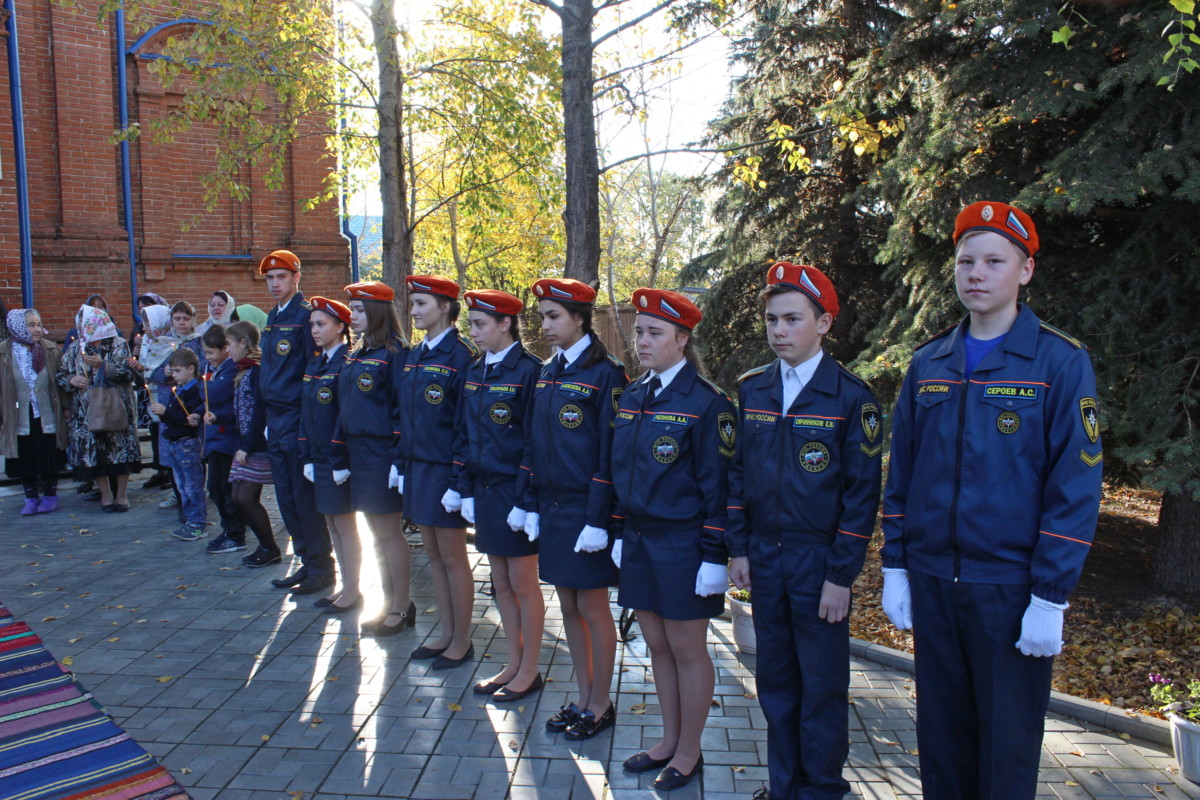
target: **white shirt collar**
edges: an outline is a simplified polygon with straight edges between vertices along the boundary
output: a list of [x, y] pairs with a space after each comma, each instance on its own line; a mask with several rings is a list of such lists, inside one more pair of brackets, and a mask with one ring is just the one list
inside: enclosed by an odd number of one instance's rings
[[591, 336], [586, 334], [575, 343], [565, 350], [558, 351], [563, 354], [567, 365], [573, 364], [586, 350], [591, 344]]
[[794, 371], [800, 382], [801, 387], [806, 386], [811, 380], [823, 355], [823, 351], [819, 351], [812, 357], [793, 368], [789, 366], [786, 362], [780, 359], [781, 380], [786, 381], [788, 370]]
[[501, 351], [495, 353], [487, 352], [485, 356], [485, 364], [489, 365], [501, 362], [513, 348], [516, 343], [515, 341]]
[[324, 350], [324, 354], [327, 360], [331, 360], [344, 345], [344, 342], [337, 342], [331, 347]]
[[277, 304], [277, 312], [281, 314], [285, 312], [290, 305], [296, 298], [299, 294], [299, 292], [295, 292], [292, 296], [286, 303], [282, 304]]
[[644, 379], [647, 383], [654, 377], [658, 377], [661, 383], [661, 388], [664, 389], [669, 385], [687, 363], [687, 359], [685, 357], [671, 367], [662, 372], [658, 372], [650, 371]]
[[439, 334], [431, 338], [427, 336], [424, 342], [425, 347], [430, 350], [435, 349], [452, 328], [448, 327]]

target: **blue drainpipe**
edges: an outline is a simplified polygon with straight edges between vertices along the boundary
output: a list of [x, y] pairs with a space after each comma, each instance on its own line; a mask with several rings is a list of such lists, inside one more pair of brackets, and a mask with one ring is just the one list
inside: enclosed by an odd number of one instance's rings
[[5, 0], [8, 62], [16, 179], [20, 267], [22, 290], [22, 307], [34, 308], [31, 235], [22, 94], [20, 74], [20, 61], [15, 0]]
[[[122, 139], [120, 146], [124, 224], [126, 230], [132, 314], [135, 326], [140, 319], [137, 307], [137, 298], [139, 294], [133, 220], [130, 147], [128, 139]], [[125, 19], [122, 5], [114, 12], [117, 62], [117, 76], [119, 99], [119, 125], [122, 132], [128, 131], [129, 119], [127, 88], [125, 33]]]

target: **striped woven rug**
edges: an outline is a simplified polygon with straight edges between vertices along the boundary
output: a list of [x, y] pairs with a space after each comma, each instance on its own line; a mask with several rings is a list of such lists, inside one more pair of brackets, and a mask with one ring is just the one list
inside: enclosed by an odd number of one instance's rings
[[56, 660], [26, 623], [16, 621], [0, 602], [0, 798], [7, 800], [188, 800], [189, 796], [161, 766], [109, 717], [87, 691]]

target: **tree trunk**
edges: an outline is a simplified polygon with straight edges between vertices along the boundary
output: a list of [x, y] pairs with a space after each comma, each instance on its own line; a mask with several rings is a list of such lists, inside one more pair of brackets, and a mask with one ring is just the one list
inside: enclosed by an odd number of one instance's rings
[[406, 167], [404, 156], [402, 95], [404, 82], [396, 45], [397, 30], [395, 25], [394, 0], [372, 0], [371, 18], [380, 79], [379, 110], [379, 130], [380, 191], [382, 204], [382, 281], [397, 290], [397, 299], [404, 305], [405, 287], [404, 278], [412, 272], [413, 246], [407, 202]]
[[453, 200], [447, 205], [450, 228], [450, 240], [452, 255], [456, 271], [456, 280], [460, 287], [466, 287], [466, 281], [468, 264], [462, 256], [460, 249], [458, 229], [457, 200]]
[[1200, 503], [1185, 494], [1168, 492], [1163, 495], [1158, 527], [1159, 541], [1155, 551], [1152, 584], [1153, 590], [1167, 593], [1194, 593], [1200, 591]]
[[566, 174], [565, 178], [566, 204], [564, 213], [567, 245], [565, 276], [590, 284], [597, 282], [600, 255], [599, 170], [593, 102], [594, 78], [592, 67], [594, 10], [591, 0], [564, 0], [560, 16], [563, 36], [561, 64], [563, 76], [562, 89], [564, 120]]

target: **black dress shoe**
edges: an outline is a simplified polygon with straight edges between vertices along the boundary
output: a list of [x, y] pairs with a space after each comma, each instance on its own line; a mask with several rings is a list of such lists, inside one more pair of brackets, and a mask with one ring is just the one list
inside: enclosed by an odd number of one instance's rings
[[473, 693], [477, 695], [492, 695], [505, 686], [507, 682], [486, 681], [488, 682], [480, 682], [474, 685], [473, 689]]
[[514, 690], [507, 686], [503, 687], [492, 696], [493, 701], [497, 703], [507, 703], [516, 701], [524, 698], [529, 695], [542, 690], [544, 686], [544, 682], [540, 672], [527, 689], [521, 690]]
[[292, 595], [301, 595], [315, 593], [333, 586], [335, 582], [333, 576], [326, 576], [320, 577], [308, 576], [290, 590]]
[[334, 601], [332, 598], [326, 597], [314, 601], [313, 606], [317, 608], [324, 608], [328, 607], [332, 605]]
[[668, 765], [674, 755], [661, 759], [654, 759], [647, 752], [643, 751], [637, 753], [625, 761], [623, 765], [625, 770], [630, 772], [639, 773], [662, 768]]
[[579, 718], [581, 713], [578, 707], [575, 703], [571, 703], [560, 707], [559, 711], [546, 722], [545, 728], [552, 732], [562, 732], [572, 725]]
[[287, 588], [296, 586], [304, 581], [307, 577], [307, 572], [302, 569], [291, 575], [282, 578], [272, 579], [271, 584], [278, 588]]
[[434, 648], [425, 646], [421, 646], [412, 651], [410, 658], [414, 660], [426, 660], [435, 659], [443, 654], [446, 648]]
[[611, 705], [604, 714], [597, 718], [591, 710], [584, 711], [573, 724], [568, 727], [565, 732], [565, 738], [574, 741], [584, 740], [592, 738], [615, 723], [615, 706]]
[[[416, 612], [415, 603], [410, 602], [410, 607], [401, 615], [401, 619], [393, 625], [386, 625], [385, 620], [390, 613], [378, 619], [363, 623], [360, 629], [363, 634], [379, 637], [392, 636], [407, 627], [415, 627], [415, 616]], [[331, 611], [327, 608], [326, 613], [341, 613]]]
[[[340, 606], [332, 602], [323, 608], [323, 613], [329, 615], [337, 615], [349, 613], [358, 609], [363, 605], [363, 600], [362, 595], [352, 603], [346, 606]], [[404, 626], [402, 621], [401, 626]]]
[[432, 669], [437, 670], [444, 670], [456, 668], [469, 661], [474, 660], [475, 654], [472, 643], [462, 657], [455, 659], [447, 657], [444, 653], [435, 658], [432, 665]]
[[113, 513], [117, 511], [116, 503], [105, 504], [101, 503], [100, 508], [102, 512], [109, 513]]
[[703, 769], [703, 756], [701, 755], [690, 773], [684, 774], [672, 767], [666, 767], [653, 782], [654, 788], [663, 791], [669, 791], [683, 786], [690, 782]]
[[130, 511], [130, 505], [126, 503], [125, 504], [119, 503], [114, 503], [114, 511], [122, 513]]

